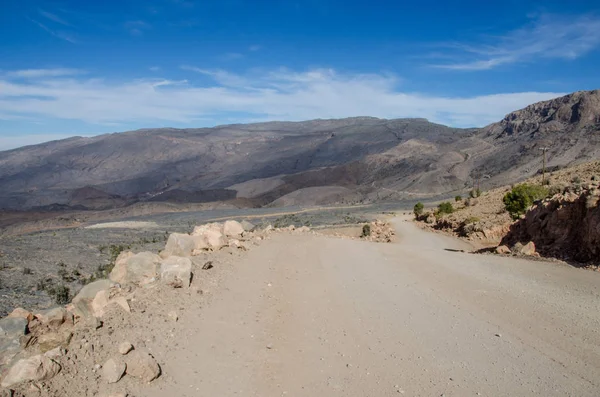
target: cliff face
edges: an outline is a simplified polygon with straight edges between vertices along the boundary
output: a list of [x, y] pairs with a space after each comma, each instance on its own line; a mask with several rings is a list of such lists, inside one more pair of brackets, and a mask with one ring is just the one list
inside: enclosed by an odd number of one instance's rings
[[584, 187], [571, 188], [539, 204], [526, 213], [524, 217], [512, 225], [508, 234], [503, 238], [501, 245], [512, 246], [519, 242], [523, 244], [533, 241], [538, 252], [543, 256], [552, 257], [584, 263], [600, 263], [600, 209], [599, 205], [600, 191], [596, 182]]
[[600, 129], [600, 90], [582, 91], [551, 100], [533, 104], [523, 109], [510, 113], [501, 121], [484, 128], [487, 137], [501, 138], [509, 136], [557, 132], [569, 132], [575, 130]]

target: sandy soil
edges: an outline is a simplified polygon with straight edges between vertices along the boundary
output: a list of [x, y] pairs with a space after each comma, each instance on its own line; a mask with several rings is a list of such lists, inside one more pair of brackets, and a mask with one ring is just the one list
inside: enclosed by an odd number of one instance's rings
[[234, 270], [225, 278], [206, 308], [193, 303], [194, 295], [181, 295], [181, 320], [175, 324], [157, 322], [155, 333], [177, 343], [166, 343], [162, 338], [150, 339], [145, 344], [160, 358], [165, 376], [149, 385], [129, 390], [134, 396], [217, 396], [389, 396], [401, 394], [412, 396], [600, 396], [600, 346], [598, 301], [600, 296], [600, 275], [558, 264], [462, 253], [469, 245], [452, 238], [419, 230], [411, 222], [396, 218], [399, 241], [394, 244], [377, 244], [324, 236], [280, 234], [250, 251], [233, 264]]

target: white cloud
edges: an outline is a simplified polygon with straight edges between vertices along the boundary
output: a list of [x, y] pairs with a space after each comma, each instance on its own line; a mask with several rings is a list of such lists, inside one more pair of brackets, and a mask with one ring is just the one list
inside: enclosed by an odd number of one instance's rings
[[131, 20], [133, 21], [129, 21], [125, 22], [124, 27], [128, 30], [130, 34], [135, 36], [139, 36], [143, 35], [144, 31], [151, 28], [151, 25], [141, 20]]
[[69, 76], [86, 73], [83, 71], [78, 69], [62, 68], [55, 68], [53, 69], [28, 69], [12, 71], [8, 72], [7, 75], [9, 77], [30, 78], [28, 79], [37, 78], [54, 77]]
[[215, 123], [230, 122], [243, 122], [259, 119], [282, 120], [302, 120], [318, 118], [336, 118], [365, 115], [386, 118], [409, 117], [423, 117], [436, 122], [457, 126], [481, 126], [500, 119], [506, 114], [531, 103], [556, 97], [562, 93], [526, 92], [463, 97], [446, 97], [399, 91], [397, 87], [398, 78], [393, 75], [339, 73], [332, 69], [316, 69], [300, 72], [284, 69], [251, 73], [242, 75], [220, 70], [213, 71], [187, 66], [181, 69], [207, 76], [214, 82], [195, 85], [193, 73], [185, 81], [159, 80], [134, 80], [127, 82], [116, 82], [82, 76], [70, 76], [39, 79], [11, 79], [10, 74], [0, 78], [0, 116], [5, 118], [26, 117], [32, 120], [67, 119], [97, 124], [118, 123], [141, 123], [151, 125], [175, 123], [193, 125], [201, 120]]
[[149, 70], [153, 72], [157, 72], [161, 70], [161, 67], [157, 66], [151, 66], [153, 67], [149, 67]]
[[26, 18], [28, 19], [33, 23], [40, 27], [42, 29], [49, 33], [53, 36], [69, 42], [75, 44], [77, 43], [77, 41], [72, 33], [61, 31], [57, 31], [49, 28], [45, 25], [36, 20], [30, 18]]
[[43, 16], [48, 19], [53, 21], [54, 22], [67, 26], [71, 26], [67, 21], [61, 18], [55, 14], [39, 9], [38, 12]]
[[252, 52], [258, 51], [262, 49], [262, 46], [258, 45], [252, 45], [247, 49]]
[[[571, 18], [545, 14], [533, 20], [527, 25], [503, 36], [482, 40], [486, 43], [479, 45], [469, 45], [462, 43], [455, 43], [448, 46], [452, 48], [455, 58], [460, 58], [460, 62], [437, 64], [431, 66], [453, 70], [486, 70], [507, 64], [529, 62], [539, 59], [557, 58], [562, 59], [575, 59], [580, 57], [600, 46], [600, 18], [592, 15], [588, 15]], [[449, 54], [444, 54], [445, 58]]]

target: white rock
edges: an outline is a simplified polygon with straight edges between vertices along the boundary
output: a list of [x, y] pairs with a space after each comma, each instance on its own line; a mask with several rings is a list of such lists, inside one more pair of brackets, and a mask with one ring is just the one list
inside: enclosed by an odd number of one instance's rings
[[134, 350], [126, 356], [126, 373], [131, 376], [135, 377], [145, 382], [150, 382], [160, 376], [161, 371], [160, 367], [154, 358], [149, 354], [145, 352]]
[[126, 252], [120, 254], [115, 263], [115, 265], [109, 276], [109, 279], [122, 285], [131, 284], [141, 286], [146, 285], [156, 280], [158, 273], [159, 265], [161, 258], [156, 254], [149, 252], [142, 252], [134, 255], [130, 252]]
[[94, 311], [92, 305], [92, 303], [98, 292], [107, 290], [115, 284], [109, 280], [99, 280], [84, 286], [73, 300], [74, 311], [77, 316], [82, 317], [90, 317], [94, 316]]
[[192, 251], [195, 249], [196, 243], [195, 239], [191, 236], [187, 234], [176, 233], [172, 233], [169, 237], [165, 247], [165, 250], [161, 252], [161, 256], [164, 258], [171, 256], [187, 257], [192, 255]]
[[9, 387], [28, 381], [41, 381], [48, 380], [55, 376], [60, 371], [61, 367], [60, 365], [51, 359], [42, 355], [38, 355], [25, 359], [19, 360], [8, 372], [2, 381], [1, 386], [4, 387]]
[[223, 234], [228, 237], [241, 237], [244, 232], [245, 231], [243, 225], [238, 222], [234, 220], [229, 220], [224, 223], [223, 230]]
[[184, 287], [186, 288], [190, 286], [192, 264], [191, 259], [182, 257], [172, 256], [162, 261], [161, 266], [161, 278], [163, 283], [176, 288]]
[[117, 358], [111, 358], [105, 362], [105, 363], [102, 367], [102, 376], [109, 384], [118, 382], [124, 374], [126, 370], [126, 365], [121, 359]]
[[120, 354], [125, 355], [129, 353], [129, 352], [133, 350], [133, 345], [130, 343], [126, 341], [124, 341], [119, 345], [118, 350]]

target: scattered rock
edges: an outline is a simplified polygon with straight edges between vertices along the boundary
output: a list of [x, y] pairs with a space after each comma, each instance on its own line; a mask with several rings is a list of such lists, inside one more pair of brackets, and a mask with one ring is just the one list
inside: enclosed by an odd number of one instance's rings
[[126, 369], [126, 364], [119, 358], [111, 358], [106, 361], [102, 367], [102, 375], [104, 379], [108, 383], [116, 383], [122, 378], [125, 373]]
[[19, 360], [8, 372], [1, 383], [2, 387], [10, 387], [28, 381], [44, 381], [52, 378], [60, 371], [61, 367], [60, 365], [51, 359], [42, 355], [38, 355], [25, 359]]
[[97, 293], [91, 305], [93, 310], [94, 317], [103, 317], [108, 307], [112, 305], [116, 305], [121, 308], [128, 313], [131, 313], [130, 307], [126, 299], [122, 297], [111, 298], [109, 290], [104, 290]]
[[224, 223], [223, 228], [223, 234], [228, 237], [241, 237], [245, 230], [243, 226], [238, 222], [234, 220], [229, 220]]
[[537, 253], [536, 250], [535, 244], [531, 241], [519, 248], [519, 254], [527, 256], [536, 256]]
[[189, 258], [175, 256], [171, 256], [161, 262], [161, 274], [162, 282], [175, 288], [190, 287], [192, 263]]
[[50, 332], [44, 333], [38, 337], [38, 344], [42, 353], [44, 353], [59, 347], [67, 348], [71, 340], [73, 333], [69, 331], [63, 331], [61, 332]]
[[247, 232], [251, 232], [255, 230], [256, 226], [250, 222], [246, 220], [244, 220], [240, 223], [246, 233]]
[[45, 356], [53, 360], [54, 360], [65, 355], [66, 353], [66, 349], [62, 347], [57, 347], [53, 349], [48, 351], [43, 355]]
[[16, 308], [7, 316], [10, 317], [16, 317], [25, 318], [28, 322], [32, 320], [34, 317], [33, 313], [22, 308]]
[[177, 322], [179, 318], [177, 312], [175, 311], [170, 311], [168, 314], [168, 316], [172, 321]]
[[36, 318], [39, 319], [42, 324], [50, 326], [52, 328], [59, 328], [62, 324], [67, 323], [71, 325], [73, 324], [73, 315], [67, 311], [64, 307], [56, 307], [51, 309], [44, 311], [35, 315]]
[[118, 348], [118, 352], [122, 355], [126, 355], [127, 354], [131, 351], [133, 350], [133, 345], [130, 343], [126, 341], [125, 341], [121, 343]]
[[103, 279], [85, 285], [73, 300], [75, 314], [80, 317], [94, 317], [94, 311], [92, 307], [92, 303], [98, 292], [107, 290], [115, 284], [110, 280]]
[[120, 254], [116, 260], [115, 265], [109, 276], [109, 279], [122, 285], [131, 284], [142, 286], [154, 282], [157, 278], [161, 258], [157, 255], [150, 252], [143, 252], [136, 254], [129, 252], [125, 252]]
[[202, 267], [202, 270], [208, 270], [214, 267], [212, 261], [210, 261], [206, 262]]
[[19, 337], [27, 333], [28, 319], [21, 317], [6, 317], [1, 319], [0, 320], [0, 337]]
[[161, 252], [160, 256], [163, 258], [167, 258], [171, 256], [187, 257], [191, 256], [193, 251], [195, 248], [197, 243], [195, 239], [191, 236], [187, 234], [176, 233], [172, 233], [169, 237], [165, 247], [165, 250]]
[[496, 247], [495, 252], [498, 254], [510, 254], [511, 252], [511, 251], [508, 247], [504, 245], [499, 245], [501, 246]]
[[134, 350], [126, 356], [126, 373], [131, 376], [135, 377], [145, 382], [150, 382], [160, 376], [161, 371], [160, 367], [154, 358], [149, 354], [145, 352]]

